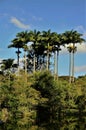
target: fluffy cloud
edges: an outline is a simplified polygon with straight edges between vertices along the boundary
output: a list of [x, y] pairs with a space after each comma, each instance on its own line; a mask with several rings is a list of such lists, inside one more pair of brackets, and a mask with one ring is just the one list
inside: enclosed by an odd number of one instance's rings
[[12, 23], [19, 28], [25, 29], [29, 29], [31, 27], [28, 25], [23, 24], [20, 20], [19, 21], [16, 17], [12, 17], [11, 19], [11, 23]]
[[77, 52], [80, 53], [86, 53], [86, 43], [81, 43], [83, 44], [77, 44]]
[[[79, 44], [81, 43], [77, 43], [76, 45], [77, 47], [77, 53], [86, 53], [86, 43], [82, 42], [84, 43]], [[64, 47], [61, 47], [62, 49], [61, 55], [62, 54], [68, 53], [67, 47], [68, 45]]]
[[75, 66], [75, 72], [86, 72], [86, 66]]

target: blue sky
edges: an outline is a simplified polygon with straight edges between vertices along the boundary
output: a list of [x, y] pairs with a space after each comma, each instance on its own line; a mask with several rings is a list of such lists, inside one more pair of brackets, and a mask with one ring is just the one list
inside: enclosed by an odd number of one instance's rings
[[[33, 30], [35, 29], [41, 31], [51, 29], [52, 33], [54, 31], [58, 33], [62, 33], [68, 30], [74, 29], [83, 34], [83, 36], [86, 40], [86, 0], [0, 0], [0, 59], [12, 58], [16, 58], [15, 49], [8, 49], [7, 47], [15, 37], [17, 33], [26, 30]], [[82, 45], [77, 44], [77, 52], [75, 56], [75, 76], [81, 75], [85, 75], [86, 73], [86, 43], [82, 43]], [[68, 65], [69, 61], [68, 52], [63, 49], [63, 53], [60, 54], [59, 59], [59, 75], [68, 75]]]

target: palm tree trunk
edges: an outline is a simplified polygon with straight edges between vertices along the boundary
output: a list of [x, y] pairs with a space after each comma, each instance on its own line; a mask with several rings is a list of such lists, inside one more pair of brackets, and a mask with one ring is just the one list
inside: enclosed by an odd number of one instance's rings
[[20, 52], [18, 47], [18, 51], [16, 51], [17, 55], [17, 63], [18, 75], [19, 77], [19, 56]]
[[48, 46], [47, 55], [47, 70], [49, 70], [49, 44], [48, 42]]
[[71, 52], [69, 52], [69, 83], [71, 83], [71, 69], [72, 65], [71, 67], [72, 63]]
[[54, 55], [54, 77], [56, 80], [57, 76], [57, 52], [55, 50]]
[[72, 82], [74, 82], [74, 52], [73, 50], [72, 61]]
[[24, 56], [25, 68], [25, 80], [27, 84], [27, 63], [26, 54], [26, 50]]
[[56, 50], [54, 53], [54, 74], [56, 77], [57, 71], [57, 59]]
[[17, 62], [19, 68], [19, 49], [18, 47], [17, 58]]

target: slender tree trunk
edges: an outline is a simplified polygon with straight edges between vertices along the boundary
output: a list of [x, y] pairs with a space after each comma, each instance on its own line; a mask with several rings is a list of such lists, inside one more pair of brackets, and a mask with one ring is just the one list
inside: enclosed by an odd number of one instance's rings
[[47, 55], [47, 70], [49, 70], [49, 44], [48, 42], [48, 46]]
[[73, 43], [73, 47], [72, 56], [73, 54], [72, 59], [72, 82], [74, 82], [74, 55], [76, 51], [75, 43]]
[[55, 50], [54, 55], [54, 77], [56, 80], [57, 76], [57, 66], [58, 68], [57, 61], [58, 58], [57, 57], [57, 52]]
[[19, 75], [19, 60], [20, 56], [19, 58], [20, 51], [18, 47], [17, 56], [17, 61], [18, 67], [17, 65], [18, 69], [17, 67], [18, 71], [18, 77]]
[[72, 57], [71, 52], [69, 52], [69, 83], [71, 83], [71, 69], [72, 65], [71, 67], [72, 63], [72, 60], [71, 55]]
[[56, 77], [57, 71], [57, 59], [56, 50], [54, 53], [54, 74]]
[[74, 82], [74, 52], [73, 50], [72, 57], [72, 82]]
[[17, 62], [19, 68], [19, 49], [18, 47], [17, 58]]

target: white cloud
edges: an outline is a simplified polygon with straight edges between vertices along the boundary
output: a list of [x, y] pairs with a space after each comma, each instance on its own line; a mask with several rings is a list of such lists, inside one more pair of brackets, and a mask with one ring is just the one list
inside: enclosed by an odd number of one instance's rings
[[15, 17], [12, 17], [11, 19], [11, 23], [12, 23], [19, 28], [25, 29], [29, 29], [31, 27], [28, 25], [24, 24], [19, 20]]
[[[85, 42], [81, 43], [82, 44], [78, 43], [76, 44], [77, 48], [77, 53], [86, 53], [86, 43]], [[61, 47], [62, 49], [61, 54], [65, 54], [68, 53], [67, 46], [69, 45], [64, 46], [66, 47]]]
[[63, 47], [62, 45], [61, 50], [61, 52], [59, 53], [63, 54], [67, 54], [68, 53], [67, 48], [68, 47]]
[[78, 42], [77, 47], [77, 52], [80, 53], [86, 53], [86, 43], [79, 44]]
[[85, 65], [83, 66], [75, 66], [75, 72], [86, 72], [86, 66]]

